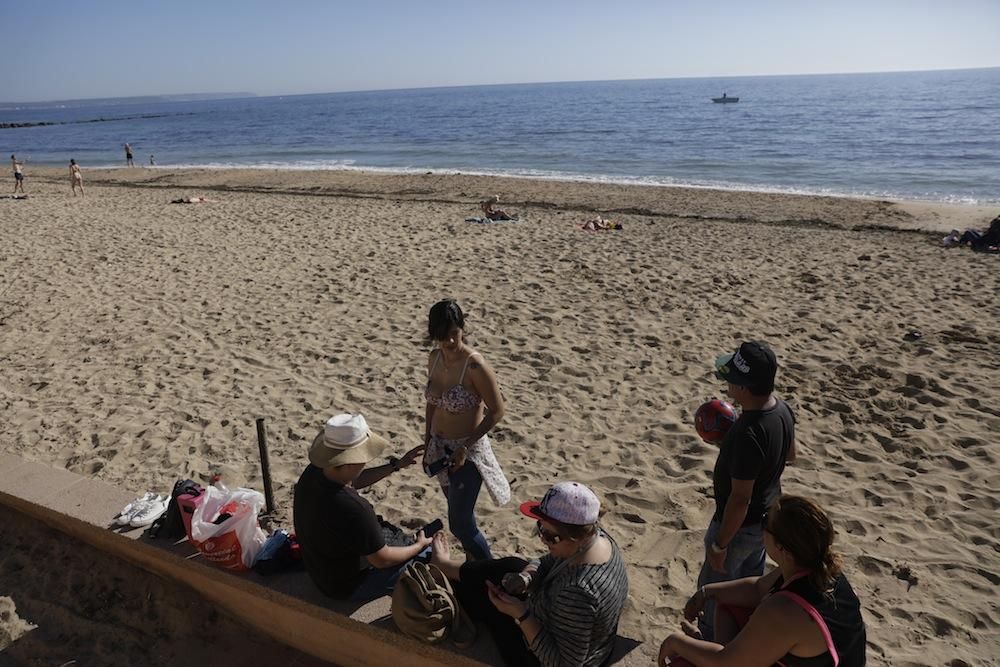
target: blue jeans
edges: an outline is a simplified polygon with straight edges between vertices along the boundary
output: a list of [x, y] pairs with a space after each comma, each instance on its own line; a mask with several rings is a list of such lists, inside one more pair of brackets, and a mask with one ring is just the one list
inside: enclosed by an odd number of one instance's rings
[[967, 243], [974, 248], [978, 248], [979, 246], [984, 245], [982, 241], [982, 234], [976, 230], [969, 230], [965, 231], [959, 240], [959, 245], [963, 245]]
[[[763, 575], [766, 557], [763, 541], [763, 530], [760, 524], [741, 527], [728, 545], [724, 566], [726, 573], [714, 571], [707, 561], [703, 564], [697, 583], [698, 589], [707, 584], [738, 579], [746, 577]], [[709, 599], [705, 605], [703, 616], [699, 620], [699, 627], [704, 638], [711, 642], [714, 638], [715, 602]], [[721, 525], [719, 521], [713, 520], [707, 529], [704, 540], [706, 551], [715, 538]]]
[[349, 598], [351, 602], [366, 602], [386, 595], [390, 595], [405, 565], [416, 560], [428, 562], [431, 554], [431, 547], [427, 547], [411, 560], [396, 566], [382, 569], [376, 568], [369, 568], [355, 590]]
[[448, 518], [450, 531], [459, 540], [467, 554], [476, 560], [492, 559], [490, 548], [484, 536], [478, 528], [474, 512], [476, 503], [482, 484], [482, 478], [476, 465], [469, 460], [456, 472], [448, 474], [449, 483], [447, 488]]

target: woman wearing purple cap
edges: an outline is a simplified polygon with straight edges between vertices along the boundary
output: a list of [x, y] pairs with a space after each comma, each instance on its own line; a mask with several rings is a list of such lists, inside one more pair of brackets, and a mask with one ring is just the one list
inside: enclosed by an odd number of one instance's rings
[[432, 562], [454, 583], [459, 601], [472, 618], [484, 622], [492, 632], [497, 646], [507, 665], [577, 666], [594, 667], [605, 664], [613, 651], [618, 623], [628, 595], [628, 581], [625, 566], [618, 546], [598, 525], [600, 502], [589, 488], [576, 482], [561, 482], [550, 488], [541, 501], [522, 503], [520, 512], [537, 521], [537, 533], [549, 552], [540, 558], [529, 562], [517, 557], [463, 562], [451, 559], [447, 538], [441, 531], [434, 536]]

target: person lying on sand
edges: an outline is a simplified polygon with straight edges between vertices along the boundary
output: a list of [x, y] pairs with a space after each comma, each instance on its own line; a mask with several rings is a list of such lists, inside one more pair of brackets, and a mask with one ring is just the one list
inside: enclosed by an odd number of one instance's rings
[[187, 204], [210, 203], [218, 200], [213, 200], [203, 197], [184, 197], [171, 200], [170, 204]]
[[[683, 631], [669, 636], [662, 644], [657, 665], [674, 667], [784, 664], [837, 665], [844, 667], [863, 667], [866, 657], [866, 630], [859, 601], [843, 572], [841, 556], [832, 549], [834, 528], [828, 516], [815, 502], [802, 497], [782, 495], [765, 515], [762, 523], [767, 554], [779, 566], [769, 574], [704, 585], [685, 604]], [[692, 622], [702, 613], [708, 599], [715, 600], [715, 642], [705, 641]]]
[[951, 234], [943, 239], [942, 244], [946, 247], [962, 246], [967, 244], [974, 250], [995, 252], [1000, 250], [1000, 215], [992, 221], [987, 229], [981, 232], [975, 229], [969, 229], [962, 233], [957, 230], [952, 230]]
[[494, 205], [499, 203], [500, 198], [499, 195], [495, 195], [491, 198], [481, 202], [480, 207], [484, 214], [488, 219], [496, 221], [517, 220], [517, 216], [510, 214], [504, 210], [494, 208]]
[[622, 230], [623, 228], [622, 223], [616, 223], [612, 221], [604, 219], [600, 216], [593, 220], [590, 220], [583, 224], [580, 228], [587, 231], [610, 230]]

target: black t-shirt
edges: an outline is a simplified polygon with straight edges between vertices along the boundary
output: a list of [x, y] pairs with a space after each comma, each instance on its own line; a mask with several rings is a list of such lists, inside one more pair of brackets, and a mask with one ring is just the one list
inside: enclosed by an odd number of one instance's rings
[[716, 509], [713, 519], [721, 521], [725, 507], [732, 490], [732, 479], [743, 480], [754, 480], [753, 493], [743, 526], [759, 524], [763, 514], [781, 494], [780, 477], [784, 469], [788, 452], [794, 440], [794, 417], [788, 405], [777, 398], [775, 405], [768, 410], [749, 410], [743, 411], [722, 442], [713, 474], [713, 480]]
[[320, 590], [332, 597], [348, 597], [358, 585], [363, 573], [369, 566], [365, 557], [379, 551], [385, 544], [382, 527], [370, 503], [360, 496], [353, 487], [343, 485], [328, 479], [320, 468], [311, 465], [306, 468], [295, 486], [293, 516], [296, 537], [300, 544], [304, 564], [311, 578]]

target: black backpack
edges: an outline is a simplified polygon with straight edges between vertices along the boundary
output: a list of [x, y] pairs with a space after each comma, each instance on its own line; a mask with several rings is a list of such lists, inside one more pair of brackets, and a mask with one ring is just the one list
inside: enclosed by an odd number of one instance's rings
[[166, 513], [151, 526], [149, 533], [151, 537], [161, 537], [176, 540], [187, 535], [177, 500], [178, 496], [187, 494], [197, 496], [203, 493], [201, 485], [189, 479], [176, 481]]

